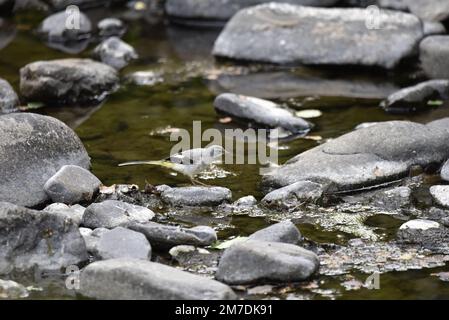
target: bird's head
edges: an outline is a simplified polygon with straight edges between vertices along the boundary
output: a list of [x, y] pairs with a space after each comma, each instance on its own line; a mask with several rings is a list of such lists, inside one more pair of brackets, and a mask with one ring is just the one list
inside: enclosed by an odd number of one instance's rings
[[217, 145], [213, 145], [207, 148], [210, 156], [213, 158], [218, 158], [225, 154], [229, 153], [229, 152], [225, 150], [222, 146]]

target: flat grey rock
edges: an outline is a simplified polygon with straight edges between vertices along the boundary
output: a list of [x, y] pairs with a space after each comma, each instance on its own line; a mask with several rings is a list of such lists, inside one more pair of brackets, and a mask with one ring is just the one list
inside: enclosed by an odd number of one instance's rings
[[154, 249], [167, 250], [175, 246], [182, 245], [205, 246], [211, 245], [218, 239], [214, 229], [206, 226], [199, 226], [191, 228], [185, 228], [177, 226], [165, 225], [148, 221], [147, 223], [132, 223], [127, 226], [130, 229], [144, 234]]
[[106, 64], [116, 69], [121, 69], [127, 66], [132, 60], [136, 60], [138, 57], [138, 55], [133, 47], [123, 41], [119, 38], [114, 36], [108, 38], [99, 44], [94, 50], [94, 57]]
[[164, 188], [161, 193], [161, 197], [164, 202], [170, 205], [175, 206], [214, 206], [218, 205], [222, 203], [231, 201], [232, 197], [232, 193], [229, 189], [222, 187], [207, 187], [194, 186], [190, 187]]
[[294, 115], [293, 111], [282, 108], [278, 105], [270, 101], [252, 97], [251, 97], [227, 93], [219, 95], [215, 100], [214, 105], [216, 112], [222, 113], [244, 120], [273, 128], [281, 127], [293, 133], [303, 132], [310, 130], [311, 126], [308, 122], [301, 118]]
[[[218, 38], [213, 49], [213, 55], [233, 59], [265, 62], [281, 64], [340, 65], [376, 66], [390, 69], [395, 67], [403, 58], [413, 55], [417, 45], [423, 36], [423, 30], [421, 22], [416, 16], [396, 11], [383, 10], [379, 20], [379, 28], [389, 31], [384, 32], [367, 28], [367, 17], [369, 11], [357, 8], [342, 9], [338, 8], [318, 8], [298, 6], [282, 3], [271, 3], [248, 8], [240, 11], [232, 18]], [[393, 48], [390, 43], [396, 43]]]
[[154, 212], [144, 207], [127, 203], [125, 202], [114, 200], [107, 200], [100, 203], [94, 203], [87, 207], [83, 216], [82, 223], [83, 226], [94, 229], [97, 228], [105, 228], [110, 229], [126, 225], [133, 222], [144, 223], [152, 220], [155, 216]]
[[225, 283], [233, 285], [269, 282], [279, 283], [303, 281], [311, 277], [319, 269], [319, 261], [317, 256], [312, 252], [295, 245], [283, 243], [249, 240], [234, 245], [226, 250], [220, 260], [216, 275], [216, 279]]
[[445, 35], [437, 35], [426, 37], [420, 44], [420, 55], [421, 65], [424, 71], [429, 78], [436, 79], [449, 79], [449, 36]]
[[82, 272], [80, 281], [80, 290], [83, 295], [88, 297], [100, 299], [129, 300], [215, 300], [236, 299], [234, 292], [227, 286], [219, 282], [176, 269], [172, 267], [157, 263], [142, 260], [132, 259], [113, 259], [93, 263], [87, 266]]
[[95, 62], [89, 59], [80, 59], [72, 58], [66, 59], [34, 62], [27, 65], [20, 70], [20, 90], [23, 97], [28, 101], [60, 105], [88, 104], [100, 102], [111, 92], [117, 88], [119, 79], [116, 70], [109, 66], [99, 62]]
[[90, 165], [90, 159], [81, 141], [73, 131], [63, 123], [55, 118], [29, 113], [0, 115], [0, 134], [2, 138], [0, 142], [0, 195], [0, 201], [6, 201], [20, 205], [32, 207], [46, 202], [49, 198], [44, 189], [44, 185], [63, 165], [76, 165], [88, 169]]
[[269, 206], [280, 207], [288, 207], [291, 205], [296, 205], [301, 202], [314, 202], [318, 200], [322, 197], [323, 193], [323, 189], [320, 184], [308, 181], [300, 181], [290, 185], [277, 189], [269, 193], [262, 199], [262, 203]]
[[0, 78], [0, 114], [4, 113], [8, 113], [12, 112], [17, 111], [17, 107], [19, 106], [19, 99], [16, 93], [9, 83], [5, 80]]
[[53, 202], [58, 202], [68, 204], [73, 204], [92, 201], [94, 196], [98, 191], [101, 185], [101, 181], [89, 171], [78, 166], [71, 165], [67, 165], [62, 167], [59, 171], [46, 182], [44, 186], [44, 190]]
[[287, 220], [275, 224], [269, 227], [260, 230], [254, 233], [249, 236], [249, 240], [254, 240], [272, 242], [277, 242], [294, 244], [298, 244], [302, 238], [301, 234], [295, 225], [291, 221]]
[[166, 11], [169, 16], [173, 18], [192, 19], [217, 20], [227, 20], [240, 10], [247, 7], [269, 2], [282, 2], [300, 5], [313, 6], [330, 6], [336, 3], [338, 0], [167, 0], [165, 6]]
[[50, 212], [40, 211], [36, 211], [4, 202], [0, 202], [0, 243], [4, 244], [0, 253], [0, 274], [7, 274], [11, 272], [27, 272], [31, 270], [51, 270], [55, 271], [70, 265], [76, 265], [88, 259], [85, 243], [76, 225], [71, 220]]
[[262, 178], [265, 185], [282, 187], [301, 181], [311, 181], [321, 184], [326, 192], [331, 193], [335, 192], [355, 190], [382, 184], [397, 180], [408, 175], [411, 168], [415, 166], [427, 167], [432, 164], [441, 163], [449, 157], [448, 141], [449, 137], [449, 118], [444, 118], [426, 125], [405, 121], [396, 121], [384, 122], [348, 133], [298, 155]]
[[436, 202], [439, 205], [444, 207], [449, 208], [449, 186], [445, 185], [436, 185], [438, 186], [433, 186], [430, 188], [430, 192], [433, 198]]
[[151, 246], [150, 244], [143, 234], [127, 229], [121, 227], [117, 227], [104, 233], [100, 236], [96, 246], [96, 257], [102, 260], [120, 258], [128, 258], [150, 260], [151, 258]]

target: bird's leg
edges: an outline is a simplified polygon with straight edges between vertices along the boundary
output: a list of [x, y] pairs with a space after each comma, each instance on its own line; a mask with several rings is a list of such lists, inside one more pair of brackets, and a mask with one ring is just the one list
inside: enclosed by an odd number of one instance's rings
[[200, 181], [196, 180], [192, 177], [191, 176], [191, 181], [193, 185], [199, 185], [207, 187], [211, 186], [209, 185], [208, 185]]

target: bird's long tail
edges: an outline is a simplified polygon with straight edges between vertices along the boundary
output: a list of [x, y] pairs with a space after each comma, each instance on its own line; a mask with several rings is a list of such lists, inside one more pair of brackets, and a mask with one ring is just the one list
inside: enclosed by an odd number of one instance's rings
[[125, 166], [142, 165], [154, 165], [163, 167], [168, 168], [173, 168], [174, 164], [168, 161], [167, 161], [161, 160], [163, 161], [138, 161], [122, 163], [117, 166], [121, 167]]

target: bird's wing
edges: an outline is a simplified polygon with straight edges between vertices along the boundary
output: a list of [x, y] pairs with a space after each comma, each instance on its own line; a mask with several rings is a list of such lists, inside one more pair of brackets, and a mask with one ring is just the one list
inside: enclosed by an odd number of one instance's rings
[[207, 149], [197, 148], [196, 149], [192, 149], [184, 151], [180, 153], [170, 156], [167, 160], [177, 163], [181, 164], [190, 165], [199, 164], [197, 163], [206, 162], [207, 164], [207, 159], [210, 157], [207, 151]]

